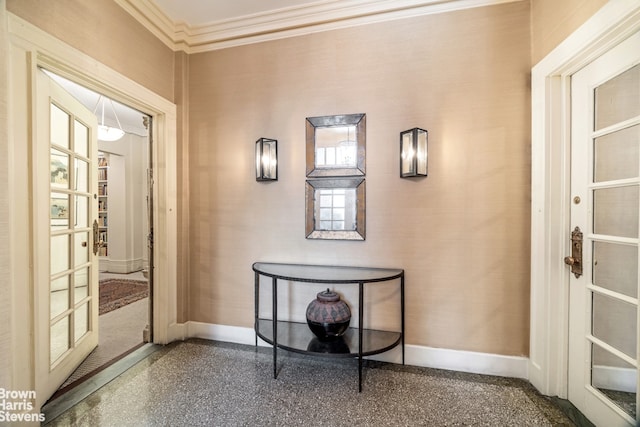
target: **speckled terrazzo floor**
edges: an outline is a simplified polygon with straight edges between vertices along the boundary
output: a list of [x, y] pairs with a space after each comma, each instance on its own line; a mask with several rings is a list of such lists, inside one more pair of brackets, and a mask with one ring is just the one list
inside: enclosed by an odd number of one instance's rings
[[154, 353], [47, 425], [56, 426], [340, 426], [573, 426], [572, 422], [546, 398], [540, 395], [526, 381], [371, 362], [365, 367], [362, 394], [357, 391], [357, 363], [353, 360], [312, 358], [280, 351], [278, 379], [273, 380], [272, 357], [271, 349], [196, 340], [172, 344]]

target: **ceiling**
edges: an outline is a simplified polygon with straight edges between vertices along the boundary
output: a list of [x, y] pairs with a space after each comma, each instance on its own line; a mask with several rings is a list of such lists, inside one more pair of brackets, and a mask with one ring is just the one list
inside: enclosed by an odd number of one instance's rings
[[288, 8], [315, 3], [319, 3], [317, 0], [218, 0], [152, 0], [174, 23], [182, 22], [192, 27], [204, 25], [219, 21], [227, 20], [242, 19], [260, 13], [272, 13], [283, 9]]
[[335, 29], [423, 15], [511, 2], [523, 0], [185, 0], [113, 0], [173, 50], [194, 53]]

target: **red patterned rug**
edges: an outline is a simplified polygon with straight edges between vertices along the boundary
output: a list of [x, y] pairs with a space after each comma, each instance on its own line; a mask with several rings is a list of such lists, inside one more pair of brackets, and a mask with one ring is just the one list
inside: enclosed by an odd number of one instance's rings
[[122, 307], [149, 296], [149, 289], [148, 282], [128, 279], [122, 279], [113, 278], [109, 279], [100, 280], [99, 285], [99, 316]]

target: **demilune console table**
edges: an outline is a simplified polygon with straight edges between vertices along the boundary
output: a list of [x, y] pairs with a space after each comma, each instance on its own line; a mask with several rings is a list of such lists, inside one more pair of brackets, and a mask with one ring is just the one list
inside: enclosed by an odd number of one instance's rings
[[[277, 378], [277, 349], [281, 348], [289, 351], [326, 357], [335, 357], [358, 358], [359, 390], [362, 391], [362, 377], [363, 357], [382, 353], [401, 345], [402, 351], [402, 363], [405, 363], [404, 278], [404, 270], [400, 269], [283, 264], [257, 262], [251, 267], [255, 273], [255, 317], [256, 347], [258, 337], [272, 345], [274, 378]], [[323, 284], [358, 285], [358, 328], [349, 327], [346, 333], [335, 341], [319, 341], [311, 331], [306, 323], [278, 320], [277, 298], [278, 294], [278, 280]], [[363, 328], [364, 310], [364, 287], [387, 281], [399, 279], [400, 295], [400, 331], [391, 331], [367, 329]], [[272, 318], [268, 319], [259, 317], [260, 276], [272, 277]]]

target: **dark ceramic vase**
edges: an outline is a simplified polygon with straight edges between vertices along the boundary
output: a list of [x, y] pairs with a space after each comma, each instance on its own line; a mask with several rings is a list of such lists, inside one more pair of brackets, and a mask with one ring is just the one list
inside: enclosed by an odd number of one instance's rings
[[346, 331], [349, 325], [351, 317], [351, 313], [349, 307], [340, 297], [337, 293], [328, 289], [317, 294], [317, 298], [308, 305], [306, 313], [307, 322], [311, 330], [320, 340], [327, 341], [335, 339], [343, 335]]

